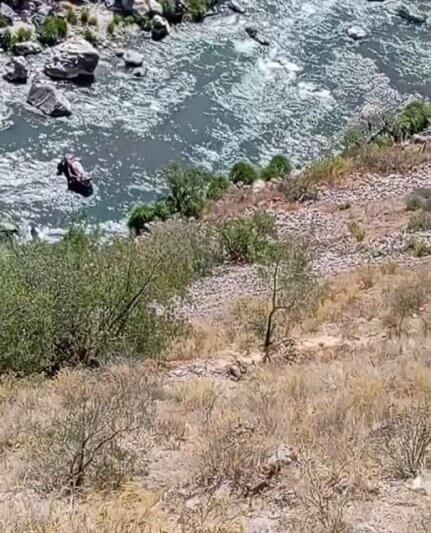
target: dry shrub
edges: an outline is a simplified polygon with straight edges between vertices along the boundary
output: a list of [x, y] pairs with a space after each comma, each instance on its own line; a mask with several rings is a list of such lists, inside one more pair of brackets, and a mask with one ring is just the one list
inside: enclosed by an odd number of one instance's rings
[[351, 221], [348, 225], [348, 230], [349, 232], [356, 241], [360, 243], [361, 242], [365, 239], [366, 233], [365, 229], [361, 226], [355, 221]]
[[427, 160], [427, 154], [410, 147], [400, 147], [399, 145], [391, 146], [382, 146], [372, 143], [373, 144], [363, 145], [354, 161], [354, 165], [358, 170], [372, 172], [380, 174], [386, 174], [394, 172], [398, 173]]
[[226, 406], [213, 413], [199, 433], [194, 447], [191, 453], [192, 473], [195, 482], [198, 486], [207, 487], [214, 487], [226, 482], [232, 485], [233, 489], [245, 493], [253, 486], [258, 472], [268, 451], [268, 440], [261, 432], [254, 422], [243, 418], [240, 413], [233, 411]]
[[383, 465], [390, 474], [398, 478], [405, 479], [416, 476], [424, 466], [431, 453], [431, 409], [429, 405], [413, 407], [398, 414], [380, 430], [376, 442], [376, 447]]
[[141, 468], [142, 464], [130, 445], [135, 433], [143, 436], [150, 429], [152, 401], [156, 387], [135, 367], [122, 366], [111, 370], [107, 369], [97, 374], [83, 371], [61, 373], [47, 388], [48, 395], [43, 406], [45, 418], [37, 420], [28, 430], [24, 444], [22, 458], [27, 464], [23, 473], [26, 485], [44, 493], [55, 492], [72, 492], [92, 487], [103, 488], [119, 486], [122, 481]]
[[394, 329], [397, 335], [401, 335], [403, 323], [409, 317], [418, 312], [425, 302], [426, 296], [426, 292], [423, 280], [416, 278], [403, 280], [393, 288], [388, 291], [385, 296], [384, 309], [386, 309], [386, 313], [383, 318], [384, 323], [389, 329]]
[[187, 411], [203, 410], [207, 411], [212, 409], [216, 400], [216, 392], [213, 382], [207, 379], [201, 379], [197, 378], [186, 381], [175, 386], [171, 394]]
[[302, 182], [308, 187], [316, 184], [335, 185], [342, 183], [344, 179], [348, 176], [352, 169], [352, 163], [350, 159], [339, 156], [335, 156], [320, 160], [307, 167], [301, 177]]
[[186, 334], [173, 341], [167, 351], [169, 360], [189, 360], [215, 357], [220, 354], [230, 346], [233, 340], [231, 329], [219, 323], [198, 323], [190, 325]]
[[301, 480], [298, 490], [298, 497], [306, 511], [304, 523], [312, 530], [328, 533], [343, 533], [349, 530], [346, 521], [345, 515], [349, 499], [343, 484], [343, 474], [341, 469], [339, 470], [332, 469], [320, 464], [318, 466], [309, 460], [305, 460], [301, 469]]

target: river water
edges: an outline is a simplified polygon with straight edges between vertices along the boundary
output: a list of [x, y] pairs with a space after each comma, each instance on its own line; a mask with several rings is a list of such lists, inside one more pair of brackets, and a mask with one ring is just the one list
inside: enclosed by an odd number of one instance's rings
[[[102, 52], [95, 83], [88, 87], [78, 87], [70, 83], [60, 85], [72, 102], [73, 116], [63, 119], [48, 119], [36, 114], [24, 105], [27, 88], [0, 82], [0, 209], [24, 224], [34, 221], [46, 236], [54, 237], [73, 220], [84, 217], [114, 231], [123, 226], [128, 210], [136, 201], [152, 199], [164, 189], [159, 170], [173, 162], [181, 162], [223, 172], [241, 157], [263, 165], [273, 154], [282, 153], [301, 165], [327, 150], [349, 121], [358, 115], [399, 103], [414, 94], [431, 97], [431, 25], [410, 25], [394, 14], [398, 1], [370, 2], [362, 0], [249, 0], [247, 16], [238, 16], [227, 11], [200, 24], [183, 24], [175, 27], [170, 37], [161, 43], [150, 42], [141, 32], [129, 45], [144, 54], [147, 73], [143, 79], [132, 79], [112, 52]], [[92, 198], [85, 200], [66, 191], [64, 179], [55, 177], [56, 162], [67, 151], [77, 153], [95, 181], [97, 192]], [[270, 39], [272, 45], [266, 49], [248, 39], [244, 27], [252, 24]], [[370, 37], [358, 44], [346, 37], [346, 28], [358, 23], [369, 30]], [[430, 0], [415, 3], [431, 13]]]

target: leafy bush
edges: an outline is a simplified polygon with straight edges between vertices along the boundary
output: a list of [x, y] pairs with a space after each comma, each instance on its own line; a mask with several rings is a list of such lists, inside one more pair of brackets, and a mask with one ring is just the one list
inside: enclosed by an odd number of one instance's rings
[[414, 215], [410, 218], [407, 229], [411, 232], [422, 231], [431, 231], [431, 214], [425, 212], [421, 212]]
[[18, 31], [13, 32], [8, 28], [3, 32], [2, 39], [2, 45], [5, 50], [12, 48], [15, 44], [26, 41], [31, 40], [33, 34], [31, 28], [21, 27], [16, 30]]
[[9, 22], [8, 21], [4, 16], [0, 15], [0, 28], [5, 28], [9, 26]]
[[111, 35], [114, 34], [117, 28], [117, 24], [115, 22], [113, 18], [108, 24], [107, 27], [107, 33]]
[[289, 175], [292, 170], [292, 166], [289, 160], [285, 157], [281, 155], [273, 157], [267, 167], [264, 168], [261, 174], [262, 179], [266, 181], [282, 177]]
[[230, 220], [223, 223], [220, 228], [220, 241], [222, 253], [229, 260], [233, 262], [246, 263], [252, 263], [258, 261], [264, 261], [271, 258], [275, 249], [275, 241], [277, 234], [274, 219], [265, 213], [257, 212], [252, 217]]
[[431, 103], [422, 101], [417, 101], [407, 105], [403, 111], [396, 118], [394, 126], [394, 135], [397, 140], [402, 140], [416, 133], [423, 131], [428, 125], [431, 118]]
[[216, 200], [222, 197], [225, 192], [229, 189], [229, 182], [226, 178], [222, 177], [212, 177], [210, 180], [208, 189], [207, 194], [207, 198], [211, 200]]
[[218, 194], [221, 189], [220, 180], [209, 173], [205, 171], [191, 168], [189, 169], [174, 165], [165, 171], [166, 180], [170, 190], [170, 193], [167, 200], [172, 212], [176, 212], [185, 217], [199, 217], [201, 214], [208, 200], [214, 198], [214, 194]]
[[78, 18], [76, 13], [74, 9], [72, 7], [67, 10], [67, 12], [66, 19], [68, 23], [72, 25], [76, 25], [78, 22]]
[[211, 5], [211, 0], [187, 0], [187, 8], [188, 12], [193, 20], [198, 21], [202, 20], [207, 12]]
[[250, 185], [259, 178], [259, 174], [255, 167], [249, 163], [245, 161], [240, 161], [233, 166], [230, 172], [230, 178], [233, 183], [237, 183], [241, 182], [244, 184]]
[[11, 370], [23, 375], [41, 371], [52, 376], [62, 367], [76, 364], [91, 365], [113, 357], [158, 357], [172, 337], [181, 333], [181, 323], [173, 318], [171, 308], [173, 300], [184, 295], [186, 287], [192, 280], [209, 272], [216, 261], [216, 255], [207, 235], [192, 225], [157, 230], [146, 240], [145, 245], [136, 241], [118, 239], [108, 244], [101, 244], [95, 236], [86, 236], [81, 230], [74, 230], [62, 241], [56, 244], [36, 243], [0, 249], [0, 374]]
[[82, 35], [85, 40], [92, 44], [96, 44], [98, 40], [97, 36], [90, 28], [86, 28], [83, 33]]
[[400, 337], [402, 330], [402, 326], [406, 318], [418, 312], [425, 301], [426, 295], [423, 285], [420, 279], [415, 278], [408, 282], [405, 282], [393, 288], [386, 296], [386, 301], [384, 307], [388, 311], [384, 317], [384, 321], [388, 327], [393, 328]]
[[52, 46], [56, 44], [67, 36], [68, 29], [66, 20], [62, 18], [53, 16], [54, 17], [48, 17], [43, 24], [40, 30], [39, 37], [40, 42], [48, 46]]

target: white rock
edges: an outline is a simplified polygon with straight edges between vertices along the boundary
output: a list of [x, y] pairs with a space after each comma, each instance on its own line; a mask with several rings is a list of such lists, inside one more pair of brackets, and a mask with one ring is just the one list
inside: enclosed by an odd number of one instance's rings
[[363, 27], [359, 26], [352, 26], [347, 29], [347, 35], [354, 40], [360, 40], [366, 38], [368, 35], [368, 33]]

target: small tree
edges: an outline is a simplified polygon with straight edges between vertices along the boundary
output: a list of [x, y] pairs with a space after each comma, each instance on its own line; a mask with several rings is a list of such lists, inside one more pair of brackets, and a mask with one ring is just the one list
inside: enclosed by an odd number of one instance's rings
[[269, 350], [272, 345], [277, 324], [276, 319], [282, 317], [285, 321], [285, 327], [289, 329], [303, 317], [305, 313], [311, 312], [316, 308], [319, 301], [320, 290], [315, 276], [312, 271], [311, 264], [311, 256], [308, 248], [304, 243], [293, 240], [277, 250], [274, 261], [264, 266], [261, 270], [261, 277], [270, 285], [271, 296], [270, 305], [266, 323], [264, 341], [264, 361], [269, 360]]

